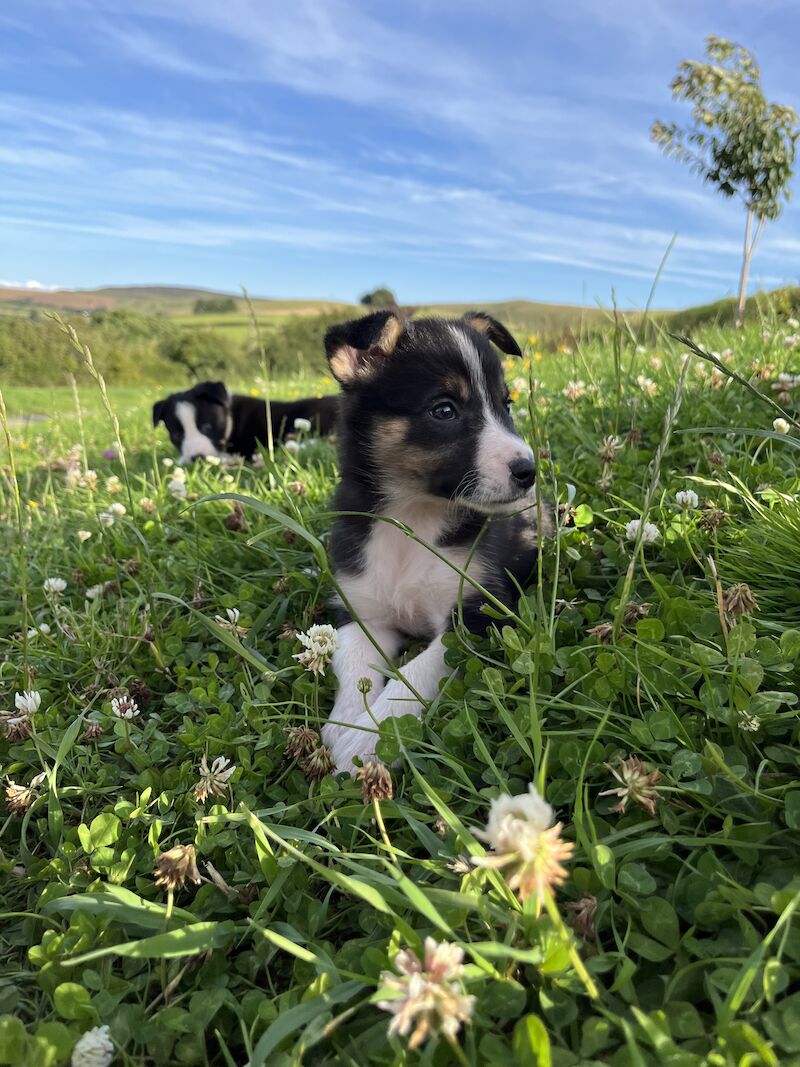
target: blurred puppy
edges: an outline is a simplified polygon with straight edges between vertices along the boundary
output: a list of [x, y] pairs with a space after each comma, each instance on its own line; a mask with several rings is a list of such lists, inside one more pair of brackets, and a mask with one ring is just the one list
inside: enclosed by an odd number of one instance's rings
[[[257, 444], [267, 444], [267, 405], [263, 399], [228, 393], [223, 381], [197, 383], [187, 391], [171, 394], [153, 405], [153, 426], [163, 421], [173, 444], [180, 453], [180, 462], [185, 463], [201, 457], [216, 456], [223, 452], [243, 456], [248, 459], [257, 451]], [[335, 395], [319, 398], [307, 398], [289, 402], [271, 401], [270, 408], [273, 439], [279, 442], [295, 429], [295, 420], [302, 419], [310, 423], [312, 432], [322, 435], [330, 434], [336, 426], [338, 399]]]

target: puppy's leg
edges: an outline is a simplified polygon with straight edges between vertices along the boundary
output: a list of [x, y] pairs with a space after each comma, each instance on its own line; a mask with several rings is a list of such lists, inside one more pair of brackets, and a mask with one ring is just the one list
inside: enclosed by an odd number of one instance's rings
[[[373, 702], [384, 688], [385, 678], [376, 667], [391, 668], [391, 663], [381, 662], [381, 656], [357, 623], [352, 622], [337, 630], [338, 646], [331, 662], [339, 684], [336, 700], [328, 722], [322, 729], [322, 741], [331, 749], [338, 772], [344, 770], [354, 773], [353, 757], [358, 756], [363, 760], [374, 753], [377, 736], [375, 723], [365, 707], [365, 696], [357, 689], [360, 678], [368, 678], [372, 683], [372, 689], [366, 700]], [[396, 656], [400, 646], [400, 635], [388, 627], [371, 627], [370, 632], [387, 657]]]
[[[415, 694], [427, 703], [434, 699], [438, 692], [440, 680], [449, 674], [444, 659], [444, 647], [440, 634], [423, 651], [399, 670], [405, 680], [395, 679], [387, 682], [381, 693], [371, 706], [371, 712], [376, 721], [380, 722], [391, 716], [397, 717], [409, 714], [421, 717], [425, 708]], [[406, 680], [414, 691], [413, 693], [406, 684]]]

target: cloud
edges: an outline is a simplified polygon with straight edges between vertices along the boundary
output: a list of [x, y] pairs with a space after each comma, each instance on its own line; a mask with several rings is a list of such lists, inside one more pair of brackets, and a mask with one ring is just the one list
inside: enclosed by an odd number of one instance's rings
[[63, 286], [46, 284], [35, 280], [29, 280], [24, 282], [0, 280], [0, 288], [11, 289], [18, 289], [44, 291], [55, 291], [61, 289]]

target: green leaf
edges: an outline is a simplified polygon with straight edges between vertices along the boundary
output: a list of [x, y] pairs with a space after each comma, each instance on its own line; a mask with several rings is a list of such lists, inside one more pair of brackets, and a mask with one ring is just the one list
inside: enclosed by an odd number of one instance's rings
[[175, 958], [200, 953], [226, 946], [236, 931], [236, 925], [231, 921], [221, 922], [200, 922], [168, 932], [139, 940], [104, 947], [64, 961], [65, 966], [78, 966], [107, 955], [116, 955], [134, 959]]
[[351, 980], [335, 987], [321, 995], [281, 1013], [262, 1035], [254, 1048], [247, 1067], [268, 1067], [273, 1052], [285, 1039], [303, 1026], [310, 1023], [320, 1015], [329, 1012], [331, 1008], [340, 1003], [348, 1001], [365, 988], [361, 981]]
[[513, 1038], [513, 1050], [518, 1064], [522, 1067], [551, 1067], [552, 1063], [550, 1040], [544, 1024], [538, 1015], [530, 1014], [518, 1021], [514, 1029]]
[[591, 857], [596, 872], [603, 886], [608, 889], [613, 889], [615, 885], [615, 862], [613, 853], [606, 845], [598, 843], [592, 847]]
[[786, 794], [784, 802], [784, 809], [786, 824], [791, 829], [800, 830], [800, 790], [791, 790]]
[[118, 839], [121, 827], [121, 820], [112, 813], [102, 813], [93, 819], [90, 825], [91, 846], [93, 850], [113, 844]]
[[25, 1061], [26, 1050], [28, 1043], [28, 1038], [25, 1026], [17, 1017], [3, 1014], [0, 1018], [0, 1064], [7, 1065], [23, 1065]]
[[63, 1019], [74, 1020], [92, 1018], [95, 1014], [91, 1005], [91, 997], [89, 991], [79, 984], [72, 982], [64, 982], [57, 986], [53, 994], [54, 1005], [57, 1012]]
[[679, 924], [677, 915], [671, 904], [665, 898], [656, 896], [649, 899], [642, 909], [640, 918], [644, 928], [650, 935], [663, 944], [676, 950], [679, 940]]
[[627, 863], [620, 869], [617, 880], [617, 886], [620, 892], [626, 892], [635, 896], [648, 896], [656, 891], [657, 885], [655, 880], [644, 867], [636, 863]]
[[637, 636], [640, 640], [655, 643], [659, 643], [664, 640], [665, 632], [665, 628], [663, 623], [657, 618], [645, 618], [638, 621], [636, 625], [636, 630]]

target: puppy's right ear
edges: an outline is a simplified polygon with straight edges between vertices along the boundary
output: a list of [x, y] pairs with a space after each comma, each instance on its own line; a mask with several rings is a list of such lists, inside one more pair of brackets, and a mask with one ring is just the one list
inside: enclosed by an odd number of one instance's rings
[[167, 399], [164, 399], [157, 402], [153, 405], [152, 415], [153, 421], [153, 426], [157, 427], [160, 422], [164, 420], [164, 415], [167, 403]]
[[403, 327], [398, 317], [392, 311], [383, 311], [331, 327], [325, 335], [325, 349], [331, 372], [336, 380], [345, 387], [367, 381], [377, 373], [387, 358], [391, 356], [403, 331]]

